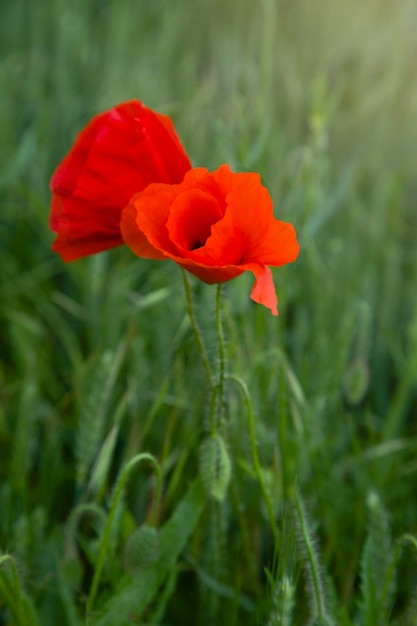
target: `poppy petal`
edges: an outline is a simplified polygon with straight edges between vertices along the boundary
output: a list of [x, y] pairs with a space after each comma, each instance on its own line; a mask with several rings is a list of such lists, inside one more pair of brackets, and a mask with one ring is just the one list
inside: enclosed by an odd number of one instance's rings
[[120, 227], [124, 243], [129, 246], [134, 253], [139, 257], [160, 260], [166, 258], [163, 252], [152, 246], [145, 234], [137, 227], [137, 212], [136, 208], [133, 204], [129, 204], [123, 211]]
[[183, 190], [185, 191], [179, 193], [171, 205], [166, 225], [171, 240], [177, 248], [182, 254], [191, 258], [195, 258], [193, 253], [204, 247], [211, 233], [211, 229], [212, 225], [219, 221], [222, 216], [221, 210], [214, 196], [198, 188]]
[[299, 245], [297, 241], [295, 229], [292, 224], [274, 219], [269, 221], [268, 227], [262, 238], [260, 238], [245, 250], [244, 262], [250, 262], [255, 261], [267, 265], [277, 267], [295, 261], [299, 253]]
[[178, 185], [171, 185], [160, 183], [150, 184], [143, 192], [134, 195], [129, 204], [122, 212], [120, 227], [123, 240], [137, 256], [145, 258], [163, 259], [178, 254], [177, 250], [170, 239], [167, 231], [166, 224], [169, 214], [170, 207], [176, 196]]
[[250, 263], [240, 267], [250, 271], [255, 275], [255, 282], [250, 295], [251, 299], [258, 303], [263, 305], [270, 309], [273, 315], [278, 315], [277, 304], [277, 297], [272, 275], [270, 268], [260, 263]]
[[[65, 262], [69, 262], [81, 257], [96, 253], [113, 248], [123, 243], [119, 229], [118, 220], [115, 221], [115, 215], [111, 212], [102, 214], [99, 208], [86, 205], [71, 198], [64, 199], [59, 196], [53, 196], [51, 205], [52, 209], [51, 224], [53, 230], [58, 230], [59, 234], [52, 245], [52, 250], [58, 253]], [[95, 234], [94, 238], [90, 236], [92, 230]], [[71, 218], [67, 217], [70, 212]]]
[[106, 112], [98, 115], [80, 132], [71, 150], [61, 162], [52, 177], [50, 184], [53, 196], [51, 205], [50, 226], [58, 235], [52, 247], [67, 261], [124, 243], [120, 231], [121, 212], [134, 194], [141, 191], [151, 183], [180, 183], [192, 165], [176, 134], [170, 119], [147, 108], [139, 101], [133, 100], [121, 104]]
[[206, 242], [205, 246], [200, 249], [195, 251], [190, 257], [197, 262], [217, 266], [230, 266], [239, 265], [242, 259], [244, 252], [244, 240], [241, 231], [236, 228], [227, 210], [225, 216], [211, 227], [211, 233]]
[[271, 199], [267, 189], [263, 187], [257, 174], [233, 174], [228, 166], [223, 166], [211, 174], [201, 167], [190, 171], [185, 175], [183, 182], [177, 185], [151, 184], [142, 192], [134, 196], [122, 214], [121, 229], [124, 240], [138, 256], [160, 259], [169, 258], [206, 283], [219, 283], [228, 281], [247, 271], [254, 273], [255, 281], [251, 294], [252, 299], [270, 309], [273, 315], [277, 315], [277, 299], [271, 271], [268, 265], [281, 265], [295, 260], [299, 249], [293, 225], [274, 219]]
[[190, 259], [184, 259], [171, 257], [174, 261], [184, 269], [188, 271], [202, 281], [208, 284], [216, 284], [226, 282], [235, 278], [242, 274], [246, 270], [234, 265], [226, 266], [209, 266], [198, 263]]

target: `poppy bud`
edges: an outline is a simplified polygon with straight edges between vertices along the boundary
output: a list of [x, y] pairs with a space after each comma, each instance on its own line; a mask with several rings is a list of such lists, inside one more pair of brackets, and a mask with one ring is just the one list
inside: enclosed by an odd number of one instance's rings
[[134, 531], [127, 541], [124, 548], [124, 556], [123, 561], [125, 570], [131, 574], [135, 574], [146, 568], [157, 560], [159, 553], [159, 535], [157, 529], [148, 525], [144, 524]]
[[369, 367], [363, 358], [358, 357], [350, 364], [343, 375], [342, 386], [342, 390], [343, 398], [347, 406], [351, 408], [360, 406], [365, 397], [369, 387], [370, 377]]
[[200, 473], [202, 477], [203, 483], [209, 496], [221, 502], [224, 500], [231, 477], [231, 463], [224, 439], [218, 433], [205, 439], [202, 444], [200, 450]]

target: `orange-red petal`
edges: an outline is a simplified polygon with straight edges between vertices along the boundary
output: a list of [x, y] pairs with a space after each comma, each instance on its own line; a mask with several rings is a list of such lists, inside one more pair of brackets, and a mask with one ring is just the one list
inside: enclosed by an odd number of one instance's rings
[[195, 258], [195, 254], [204, 246], [211, 233], [211, 227], [222, 218], [222, 211], [213, 195], [198, 188], [188, 189], [179, 192], [170, 206], [169, 213], [166, 224], [169, 236], [172, 242], [180, 253], [191, 258]]
[[251, 299], [258, 303], [263, 305], [270, 309], [273, 315], [278, 315], [277, 302], [278, 304], [277, 297], [272, 275], [270, 268], [260, 263], [252, 263], [241, 266], [241, 267], [252, 272], [255, 277], [255, 282], [250, 295]]
[[247, 263], [253, 261], [276, 267], [295, 261], [299, 253], [299, 245], [297, 241], [295, 229], [292, 224], [274, 219], [269, 221], [268, 227], [265, 232], [262, 238], [260, 238], [249, 248], [245, 251], [244, 262]]
[[137, 255], [152, 258], [170, 258], [185, 269], [207, 283], [220, 283], [234, 278], [246, 271], [252, 272], [256, 278], [250, 298], [270, 309], [273, 315], [277, 315], [277, 298], [269, 265], [276, 266], [294, 261], [299, 250], [294, 227], [274, 218], [271, 197], [257, 174], [233, 174], [228, 166], [223, 166], [211, 174], [203, 168], [188, 171], [183, 182], [177, 185], [154, 184], [134, 196], [122, 215], [121, 230], [125, 241]]
[[154, 183], [148, 186], [144, 191], [133, 196], [128, 206], [123, 210], [120, 223], [120, 229], [124, 241], [136, 255], [143, 258], [160, 259], [168, 258], [176, 251], [169, 238], [166, 226], [170, 206], [176, 196], [178, 185], [171, 185]]

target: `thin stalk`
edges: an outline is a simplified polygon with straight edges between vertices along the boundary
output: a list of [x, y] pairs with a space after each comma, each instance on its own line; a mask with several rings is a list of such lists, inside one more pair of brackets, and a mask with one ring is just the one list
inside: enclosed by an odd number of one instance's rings
[[225, 356], [226, 352], [222, 320], [221, 299], [222, 295], [222, 286], [220, 282], [217, 287], [216, 298], [216, 328], [218, 340], [219, 358], [219, 364], [217, 386], [217, 415], [218, 417], [217, 422], [219, 422], [221, 416], [223, 400], [224, 381], [225, 375]]
[[273, 509], [272, 500], [267, 488], [259, 459], [256, 440], [255, 421], [252, 404], [248, 388], [244, 381], [239, 377], [235, 375], [227, 375], [226, 378], [235, 382], [240, 389], [243, 395], [247, 410], [248, 423], [253, 466], [260, 486], [265, 503], [271, 528], [275, 541], [276, 549], [278, 549], [280, 541], [280, 536]]
[[417, 538], [411, 534], [409, 533], [405, 533], [400, 537], [400, 541], [404, 542], [402, 543], [408, 542], [413, 545], [417, 552]]
[[104, 525], [106, 521], [105, 511], [98, 505], [94, 503], [84, 503], [77, 506], [71, 513], [68, 519], [64, 536], [64, 550], [67, 557], [75, 553], [76, 550], [75, 545], [77, 529], [79, 523], [82, 516], [87, 513], [96, 515]]
[[187, 310], [196, 341], [198, 350], [208, 381], [210, 388], [213, 389], [213, 377], [209, 360], [207, 354], [203, 339], [196, 317], [192, 297], [191, 289], [188, 276], [185, 270], [182, 270], [183, 281], [184, 285], [187, 305]]
[[210, 435], [215, 437], [217, 430], [217, 426], [216, 413], [218, 388], [215, 385], [212, 389], [211, 394], [210, 404], [209, 421]]
[[212, 386], [209, 419], [210, 433], [213, 437], [217, 432], [217, 428], [221, 420], [223, 401], [223, 396], [225, 373], [225, 367], [226, 353], [224, 335], [222, 321], [222, 313], [221, 306], [222, 288], [221, 284], [218, 284], [216, 294], [216, 328], [217, 334], [219, 355], [218, 360], [218, 372], [216, 378], [216, 383]]
[[148, 453], [140, 453], [131, 459], [126, 465], [122, 471], [117, 482], [112, 499], [109, 513], [101, 541], [98, 559], [90, 589], [87, 602], [87, 613], [91, 612], [96, 597], [108, 547], [117, 507], [121, 499], [128, 478], [132, 469], [139, 463], [143, 461], [150, 461], [154, 467], [157, 483], [154, 503], [150, 521], [150, 526], [155, 524], [160, 504], [162, 485], [162, 476], [160, 467], [154, 456]]

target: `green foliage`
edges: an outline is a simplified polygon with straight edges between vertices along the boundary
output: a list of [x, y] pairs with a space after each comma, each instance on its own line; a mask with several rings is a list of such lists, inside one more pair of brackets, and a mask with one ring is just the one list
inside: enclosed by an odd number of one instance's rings
[[10, 612], [11, 625], [16, 626], [37, 626], [38, 622], [36, 617], [36, 613], [32, 602], [26, 593], [23, 591], [21, 582], [14, 559], [9, 555], [5, 554], [0, 557], [0, 585], [1, 599]]
[[370, 521], [368, 536], [363, 551], [361, 562], [362, 604], [363, 621], [364, 625], [376, 625], [389, 623], [389, 619], [394, 599], [396, 566], [399, 555], [399, 548], [393, 549], [389, 521], [387, 516], [376, 493], [370, 493], [368, 497], [368, 504]]
[[269, 600], [270, 604], [267, 622], [268, 626], [291, 626], [294, 622], [294, 612], [296, 601], [296, 591], [297, 587], [296, 576], [296, 539], [297, 535], [294, 517], [288, 514], [288, 507], [284, 507], [283, 513], [281, 516], [281, 548], [279, 558], [275, 558], [274, 568], [274, 572], [267, 568], [265, 571], [269, 586]]
[[162, 583], [175, 567], [179, 556], [185, 546], [199, 519], [205, 500], [204, 492], [200, 482], [196, 481], [189, 489], [172, 516], [160, 532], [160, 544], [159, 557], [155, 565], [148, 567], [146, 571], [128, 580], [123, 580], [115, 590], [112, 596], [105, 605], [102, 611], [98, 612], [93, 622], [97, 626], [109, 626], [115, 623], [120, 623], [120, 618], [125, 620], [135, 612], [139, 618], [155, 597]]
[[99, 360], [89, 378], [89, 389], [82, 392], [82, 405], [79, 413], [75, 444], [76, 472], [76, 478], [77, 484], [80, 488], [85, 482], [92, 463], [97, 455], [99, 445], [102, 441], [106, 420], [106, 414], [114, 386], [116, 376], [120, 367], [121, 355], [115, 355], [107, 351]]
[[[369, 0], [359, 3], [295, 0], [214, 0], [210, 3], [160, 0], [15, 0], [0, 3], [0, 119], [0, 623], [12, 626], [120, 626], [124, 624], [202, 626], [339, 624], [343, 626], [415, 625], [417, 504], [416, 500], [417, 242], [415, 153], [417, 121], [415, 58], [415, 3]], [[49, 178], [78, 132], [95, 113], [133, 96], [171, 117], [194, 163], [212, 168], [228, 161], [235, 170], [257, 170], [273, 196], [276, 216], [295, 224], [302, 250], [297, 263], [273, 271], [279, 298], [279, 319], [249, 300], [251, 277], [244, 275], [223, 286], [223, 314], [216, 313], [216, 288], [189, 278], [187, 305], [181, 273], [174, 264], [137, 259], [124, 247], [67, 265], [49, 251], [52, 235], [48, 226]], [[198, 323], [206, 350], [204, 363], [195, 331]], [[201, 446], [209, 460], [201, 465]]]

